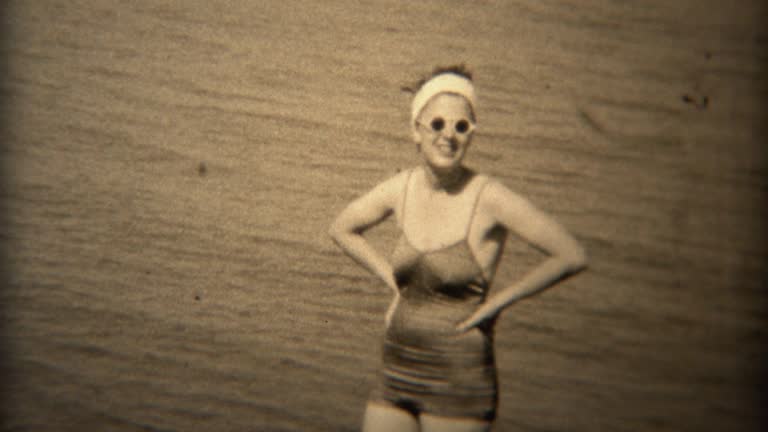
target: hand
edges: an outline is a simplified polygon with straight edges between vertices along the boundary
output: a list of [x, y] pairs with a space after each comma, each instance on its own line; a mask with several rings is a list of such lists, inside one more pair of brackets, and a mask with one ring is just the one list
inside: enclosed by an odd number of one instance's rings
[[486, 319], [482, 316], [478, 317], [476, 314], [461, 322], [456, 326], [456, 330], [463, 333], [468, 331], [477, 326]]
[[487, 304], [475, 311], [470, 317], [456, 325], [456, 330], [460, 332], [466, 332], [483, 324], [494, 320], [499, 312], [498, 310], [493, 309]]
[[399, 302], [400, 300], [400, 296], [399, 292], [396, 292], [396, 293], [393, 300], [389, 306], [385, 316], [385, 321], [387, 329], [390, 326], [392, 318]]

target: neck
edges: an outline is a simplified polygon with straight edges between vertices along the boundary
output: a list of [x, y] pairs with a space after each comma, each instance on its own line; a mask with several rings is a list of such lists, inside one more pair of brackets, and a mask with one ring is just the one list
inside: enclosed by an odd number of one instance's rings
[[465, 179], [467, 171], [464, 167], [460, 165], [454, 168], [444, 169], [440, 169], [433, 167], [428, 164], [424, 164], [425, 177], [429, 186], [436, 191], [442, 190], [448, 192], [458, 189], [463, 183]]

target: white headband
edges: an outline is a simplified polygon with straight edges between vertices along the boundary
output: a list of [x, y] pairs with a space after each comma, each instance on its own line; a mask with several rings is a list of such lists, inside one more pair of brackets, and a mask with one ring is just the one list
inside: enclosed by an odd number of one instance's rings
[[443, 93], [453, 93], [463, 96], [469, 103], [474, 115], [476, 110], [477, 99], [473, 84], [470, 80], [462, 76], [452, 73], [443, 73], [432, 78], [423, 85], [416, 94], [412, 102], [412, 107], [411, 122], [415, 123], [417, 117], [429, 101], [438, 94]]

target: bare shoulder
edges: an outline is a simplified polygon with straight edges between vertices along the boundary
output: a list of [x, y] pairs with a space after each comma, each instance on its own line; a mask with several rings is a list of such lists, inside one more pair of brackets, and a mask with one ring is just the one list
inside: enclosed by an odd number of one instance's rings
[[478, 209], [492, 216], [497, 221], [507, 226], [522, 222], [529, 218], [542, 216], [541, 212], [533, 205], [531, 201], [522, 195], [510, 189], [500, 181], [491, 177], [487, 181], [479, 198]]
[[385, 219], [396, 210], [399, 197], [408, 177], [408, 171], [397, 174], [383, 181], [350, 203], [337, 217], [332, 225], [332, 232], [339, 233], [358, 232], [376, 224]]
[[405, 187], [409, 177], [411, 169], [403, 170], [379, 183], [368, 192], [368, 195], [374, 195], [380, 199], [393, 205], [397, 202], [401, 194]]
[[396, 209], [402, 192], [409, 176], [410, 170], [404, 170], [374, 186], [351, 204], [352, 207], [360, 210], [367, 209], [377, 213], [389, 211]]
[[499, 210], [512, 206], [523, 205], [531, 205], [530, 201], [522, 195], [512, 190], [496, 178], [488, 177], [486, 184], [483, 189], [479, 205], [486, 209], [490, 210], [494, 209]]

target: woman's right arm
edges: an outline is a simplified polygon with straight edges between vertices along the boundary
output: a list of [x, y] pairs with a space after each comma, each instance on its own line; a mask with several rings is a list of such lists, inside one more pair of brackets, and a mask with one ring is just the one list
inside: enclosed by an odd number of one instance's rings
[[338, 216], [330, 227], [329, 234], [339, 247], [357, 262], [382, 280], [397, 293], [397, 287], [392, 267], [388, 260], [372, 247], [362, 234], [369, 228], [376, 225], [392, 214], [395, 209], [406, 178], [405, 171], [383, 182], [367, 193], [349, 204]]

